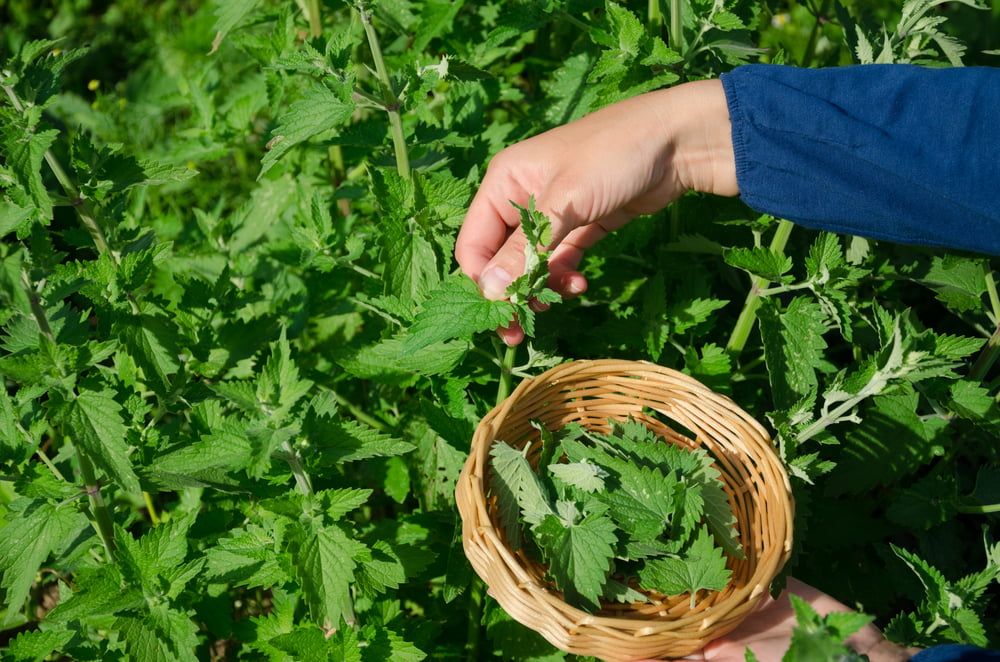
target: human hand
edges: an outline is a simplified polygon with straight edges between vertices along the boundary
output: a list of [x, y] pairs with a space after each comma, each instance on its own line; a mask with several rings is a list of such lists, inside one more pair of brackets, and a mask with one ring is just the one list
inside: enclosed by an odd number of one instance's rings
[[[830, 596], [800, 581], [789, 578], [786, 590], [776, 599], [766, 597], [738, 628], [724, 638], [711, 642], [702, 651], [683, 659], [719, 662], [745, 662], [745, 649], [750, 648], [760, 662], [779, 662], [789, 647], [791, 636], [797, 622], [788, 595], [790, 591], [804, 600], [821, 616], [834, 612], [851, 610]], [[868, 655], [871, 662], [896, 662], [908, 660], [913, 652], [899, 647], [885, 639], [877, 628], [872, 625], [867, 625], [847, 639], [846, 643], [858, 653]], [[641, 662], [656, 662], [649, 660]]]
[[[508, 284], [523, 272], [525, 237], [519, 227], [520, 215], [510, 202], [525, 206], [534, 194], [537, 206], [552, 222], [549, 287], [568, 298], [585, 292], [588, 281], [576, 270], [585, 250], [638, 215], [657, 212], [689, 189], [732, 196], [738, 194], [730, 123], [725, 95], [720, 80], [692, 82], [628, 99], [514, 145], [495, 155], [471, 204], [456, 242], [456, 259], [465, 273], [478, 283], [486, 298], [503, 299]], [[513, 346], [524, 338], [518, 324], [499, 332], [504, 341]]]

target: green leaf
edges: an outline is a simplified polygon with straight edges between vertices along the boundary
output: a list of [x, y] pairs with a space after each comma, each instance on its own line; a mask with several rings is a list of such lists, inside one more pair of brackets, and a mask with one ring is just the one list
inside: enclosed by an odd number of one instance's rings
[[101, 468], [126, 492], [137, 494], [141, 491], [138, 479], [129, 460], [126, 442], [126, 429], [121, 414], [121, 407], [114, 399], [110, 391], [81, 390], [79, 395], [67, 404], [64, 414], [65, 423], [74, 441], [93, 463]]
[[515, 550], [520, 547], [521, 533], [520, 518], [531, 524], [538, 524], [547, 516], [554, 512], [549, 491], [535, 473], [522, 452], [499, 440], [490, 449], [492, 477], [489, 483], [490, 492], [497, 496], [501, 522], [510, 545]]
[[32, 206], [22, 206], [14, 202], [0, 198], [0, 239], [4, 238], [7, 234], [16, 231], [20, 232], [28, 221], [33, 217], [36, 209]]
[[512, 309], [510, 304], [504, 301], [491, 301], [484, 298], [475, 284], [463, 275], [456, 275], [443, 282], [441, 286], [428, 295], [407, 334], [403, 344], [404, 351], [417, 351], [436, 343], [456, 339], [469, 340], [477, 333], [508, 325], [512, 318]]
[[59, 131], [51, 130], [34, 133], [31, 126], [19, 135], [14, 130], [0, 134], [7, 163], [19, 183], [28, 194], [35, 208], [39, 211], [42, 218], [46, 220], [51, 217], [52, 204], [41, 177], [41, 165], [45, 152], [52, 146]]
[[216, 21], [213, 27], [215, 34], [209, 55], [214, 54], [219, 48], [222, 42], [229, 32], [238, 27], [260, 2], [260, 0], [217, 0], [215, 9]]
[[308, 393], [312, 386], [312, 381], [300, 377], [299, 369], [291, 357], [290, 345], [283, 329], [281, 337], [270, 345], [270, 354], [257, 380], [256, 397], [258, 402], [263, 405], [266, 414], [280, 424], [296, 404]]
[[294, 558], [296, 571], [301, 589], [313, 618], [327, 630], [340, 628], [342, 616], [352, 613], [351, 606], [350, 586], [353, 582], [358, 559], [367, 555], [368, 551], [363, 544], [350, 538], [338, 526], [319, 526], [307, 531], [301, 548]]
[[941, 257], [935, 256], [932, 261], [932, 266], [921, 280], [924, 284], [936, 292], [937, 299], [953, 310], [963, 312], [982, 309], [983, 304], [982, 297], [986, 292], [986, 272], [983, 261], [951, 255]]
[[767, 248], [757, 247], [751, 249], [745, 248], [734, 248], [726, 249], [723, 254], [726, 264], [746, 271], [752, 275], [758, 276], [768, 281], [782, 282], [786, 273], [792, 268], [792, 258]]
[[415, 375], [434, 375], [448, 373], [454, 369], [469, 350], [469, 342], [460, 340], [434, 343], [429, 344], [415, 351], [408, 351], [406, 336], [387, 339], [375, 344], [363, 348], [337, 361], [342, 368], [355, 377], [393, 384], [410, 379]]
[[176, 344], [176, 328], [172, 328], [164, 318], [147, 315], [129, 317], [123, 324], [121, 330], [124, 342], [131, 356], [143, 370], [150, 384], [159, 394], [164, 395], [170, 390], [170, 377], [179, 371], [178, 357], [179, 351]]
[[861, 613], [845, 612], [837, 612], [821, 617], [805, 600], [791, 593], [789, 597], [796, 616], [796, 626], [792, 633], [790, 647], [782, 660], [842, 660], [846, 662], [860, 662], [863, 658], [853, 653], [843, 642], [846, 638], [872, 621], [872, 617]]
[[16, 662], [39, 662], [48, 657], [54, 652], [59, 650], [73, 638], [74, 633], [68, 630], [54, 629], [26, 631], [19, 634], [8, 643], [7, 654]]
[[383, 457], [394, 456], [412, 452], [414, 448], [413, 444], [401, 440], [358, 422], [347, 420], [336, 422], [323, 419], [308, 428], [309, 439], [320, 453], [316, 458], [316, 463], [321, 466], [325, 466], [368, 459], [375, 457]]
[[275, 525], [266, 527], [251, 523], [242, 528], [232, 531], [227, 535], [219, 539], [216, 544], [205, 551], [205, 577], [215, 580], [249, 588], [262, 587], [266, 588], [281, 584], [289, 579], [276, 550], [280, 548], [283, 540], [283, 527]]
[[354, 106], [348, 85], [339, 85], [335, 91], [322, 84], [314, 83], [299, 100], [291, 104], [287, 112], [280, 116], [268, 145], [269, 150], [262, 160], [258, 181], [293, 147], [313, 137], [339, 127], [350, 119], [354, 111]]
[[762, 305], [758, 314], [764, 345], [764, 352], [776, 407], [789, 407], [803, 398], [815, 393], [818, 388], [816, 369], [824, 364], [823, 350], [828, 346], [823, 337], [827, 330], [825, 316], [820, 306], [806, 297], [795, 297], [783, 312], [773, 300], [766, 300]]
[[649, 560], [639, 572], [640, 583], [645, 588], [658, 591], [666, 595], [691, 594], [691, 605], [694, 609], [698, 590], [723, 590], [728, 582], [731, 574], [730, 570], [726, 567], [726, 559], [721, 549], [715, 547], [707, 528], [701, 528], [687, 553], [683, 558], [661, 558]]
[[18, 613], [27, 596], [39, 567], [53, 552], [60, 549], [87, 524], [86, 518], [77, 511], [74, 502], [67, 502], [57, 505], [42, 501], [32, 501], [12, 514], [16, 513], [0, 531], [0, 570], [2, 574], [0, 586], [6, 593], [4, 603], [14, 608], [7, 612], [7, 618]]
[[601, 515], [589, 515], [576, 524], [568, 524], [555, 515], [546, 515], [534, 529], [536, 539], [548, 564], [549, 573], [570, 602], [594, 609], [599, 608], [599, 599], [611, 568], [615, 545], [618, 541], [615, 524], [608, 518]]
[[580, 462], [549, 465], [548, 469], [551, 474], [566, 484], [588, 492], [595, 492], [604, 489], [607, 472], [598, 466], [585, 460]]
[[121, 616], [116, 619], [113, 626], [118, 632], [124, 644], [126, 659], [136, 662], [194, 662], [198, 659], [194, 651], [198, 647], [197, 626], [184, 614], [161, 604], [150, 607], [148, 612], [137, 616]]

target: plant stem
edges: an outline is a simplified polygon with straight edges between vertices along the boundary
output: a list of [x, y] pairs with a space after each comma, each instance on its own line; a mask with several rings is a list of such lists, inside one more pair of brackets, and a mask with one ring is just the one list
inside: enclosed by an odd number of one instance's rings
[[390, 131], [394, 147], [397, 170], [400, 175], [406, 179], [410, 179], [410, 166], [400, 113], [400, 101], [392, 87], [392, 83], [385, 64], [378, 37], [371, 22], [371, 15], [360, 5], [358, 9], [367, 38], [378, 77], [381, 84], [384, 106], [389, 117]]
[[517, 346], [508, 346], [505, 351], [501, 359], [501, 370], [498, 385], [496, 404], [498, 405], [504, 401], [510, 393], [512, 386], [512, 372], [516, 356]]
[[670, 48], [679, 54], [683, 54], [683, 25], [682, 0], [670, 0], [670, 31], [669, 44]]
[[384, 422], [376, 418], [364, 411], [340, 394], [334, 391], [333, 393], [334, 397], [340, 405], [346, 408], [353, 416], [371, 427], [384, 432], [388, 430], [389, 426]]
[[[479, 647], [481, 635], [482, 614], [485, 596], [485, 586], [483, 582], [478, 576], [474, 576], [471, 583], [469, 597], [469, 615], [467, 629], [466, 652], [466, 658], [468, 662], [478, 662], [480, 658], [479, 653]], [[497, 407], [508, 397], [512, 389], [513, 368], [515, 363], [517, 352], [517, 346], [508, 346], [502, 350], [500, 341], [494, 337], [494, 346], [500, 366], [496, 403]]]
[[810, 66], [815, 55], [815, 47], [818, 39], [821, 22], [829, 9], [830, 0], [824, 0], [815, 21], [806, 44], [800, 66], [805, 68]]
[[161, 520], [157, 512], [151, 496], [149, 492], [143, 491], [142, 493], [151, 524], [154, 526], [158, 526], [160, 524]]
[[976, 381], [982, 381], [1000, 356], [1000, 300], [993, 274], [990, 270], [986, 275], [985, 282], [990, 301], [993, 314], [994, 330], [984, 347], [970, 369], [969, 376]]
[[[88, 201], [81, 197], [78, 190], [50, 149], [45, 151], [44, 158], [69, 199], [85, 228], [91, 236], [100, 254], [110, 253], [108, 243], [102, 229], [98, 223]], [[23, 105], [11, 86], [2, 86], [16, 111], [24, 113]]]
[[286, 455], [286, 461], [291, 469], [299, 491], [308, 496], [312, 494], [313, 490], [310, 478], [303, 466], [298, 452], [294, 447], [291, 440], [286, 440], [283, 445]]
[[675, 200], [672, 204], [670, 208], [669, 242], [673, 243], [677, 241], [680, 233], [681, 218], [680, 215], [679, 200]]
[[[761, 303], [760, 294], [768, 285], [770, 281], [754, 275], [751, 279], [751, 288], [747, 295], [743, 308], [730, 336], [726, 349], [733, 356], [738, 356], [743, 349], [756, 320], [756, 315]], [[786, 220], [781, 220], [770, 243], [770, 249], [775, 252], [781, 254], [786, 246], [793, 224]]]
[[997, 288], [992, 271], [986, 273], [985, 282], [990, 302], [995, 324], [1000, 324], [1000, 297], [998, 294]]
[[[62, 481], [68, 482], [63, 475], [52, 461], [40, 447], [36, 449], [36, 455], [47, 467], [53, 475], [53, 476]], [[26, 432], [21, 428], [22, 433]], [[17, 425], [20, 429], [20, 424]]]
[[659, 34], [664, 22], [661, 4], [661, 0], [648, 0], [648, 23], [650, 28], [654, 34]]
[[986, 505], [972, 504], [967, 505], [961, 504], [956, 504], [956, 511], [967, 514], [987, 514], [1000, 513], [1000, 503], [995, 503]]
[[112, 562], [116, 562], [116, 553], [113, 524], [108, 507], [104, 500], [99, 482], [97, 481], [93, 465], [87, 455], [79, 445], [75, 445], [81, 474], [84, 481], [85, 490], [89, 498], [94, 519], [95, 529], [101, 539], [109, 558]]
[[306, 0], [306, 3], [311, 37], [315, 38], [321, 36], [322, 32], [321, 19], [320, 13], [319, 0]]

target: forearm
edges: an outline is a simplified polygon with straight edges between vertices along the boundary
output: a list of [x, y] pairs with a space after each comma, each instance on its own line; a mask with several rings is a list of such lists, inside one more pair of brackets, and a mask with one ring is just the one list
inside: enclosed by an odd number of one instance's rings
[[794, 220], [809, 227], [918, 244], [1000, 253], [1000, 188], [995, 184], [1000, 171], [995, 155], [1000, 151], [1000, 129], [991, 115], [1000, 104], [1000, 70], [970, 69], [935, 70], [899, 65], [879, 65], [812, 70], [751, 64], [722, 76], [731, 118], [736, 173], [740, 197], [755, 209]]

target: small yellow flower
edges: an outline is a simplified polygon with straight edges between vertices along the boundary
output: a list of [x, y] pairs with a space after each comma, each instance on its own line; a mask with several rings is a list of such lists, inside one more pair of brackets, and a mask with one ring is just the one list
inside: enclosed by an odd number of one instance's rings
[[773, 27], [778, 28], [782, 28], [790, 22], [790, 14], [786, 13], [782, 13], [773, 15], [771, 23]]
[[87, 86], [88, 90], [93, 91], [97, 91], [100, 87], [100, 81], [96, 79], [93, 79], [88, 82]]

